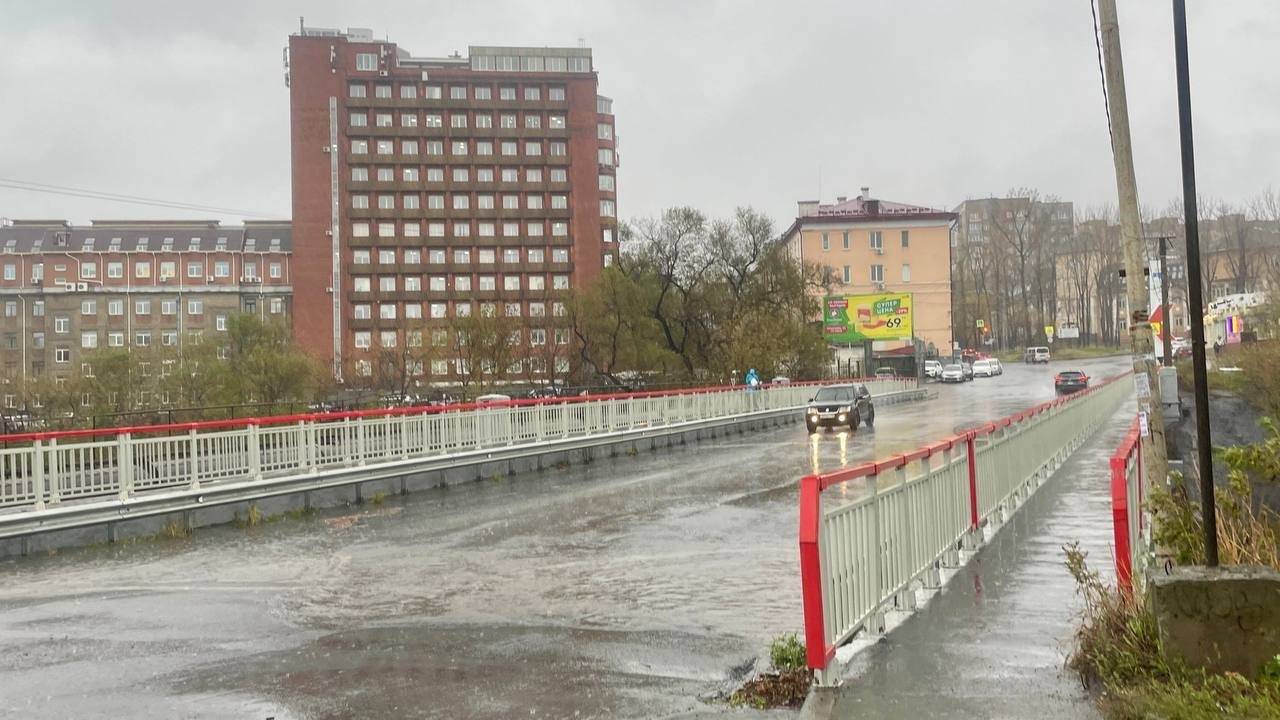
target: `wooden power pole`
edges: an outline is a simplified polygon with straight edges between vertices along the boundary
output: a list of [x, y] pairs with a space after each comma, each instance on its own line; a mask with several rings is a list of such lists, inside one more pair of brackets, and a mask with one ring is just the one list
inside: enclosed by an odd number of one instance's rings
[[1101, 41], [1112, 138], [1113, 157], [1118, 191], [1118, 207], [1125, 268], [1129, 327], [1139, 415], [1147, 430], [1142, 446], [1146, 472], [1152, 483], [1163, 483], [1167, 475], [1167, 458], [1162, 408], [1159, 403], [1158, 368], [1154, 355], [1154, 339], [1149, 317], [1149, 295], [1144, 271], [1146, 260], [1133, 161], [1118, 21], [1115, 0], [1098, 0]]

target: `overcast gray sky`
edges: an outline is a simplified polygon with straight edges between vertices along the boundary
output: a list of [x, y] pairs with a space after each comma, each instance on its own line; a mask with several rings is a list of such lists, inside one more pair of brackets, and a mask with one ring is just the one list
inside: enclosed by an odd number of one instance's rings
[[[0, 178], [69, 186], [288, 216], [290, 209], [288, 94], [283, 82], [282, 51], [302, 14], [310, 26], [371, 28], [418, 55], [440, 55], [475, 44], [575, 45], [581, 37], [593, 49], [602, 93], [614, 98], [620, 144], [619, 214], [628, 219], [686, 203], [720, 215], [746, 203], [768, 211], [781, 228], [793, 218], [797, 199], [850, 195], [866, 184], [876, 197], [949, 208], [964, 199], [1028, 185], [1083, 206], [1114, 202], [1114, 184], [1088, 0], [860, 0], [856, 2], [689, 0], [663, 2], [549, 1], [220, 2], [0, 0]], [[1273, 0], [1190, 0], [1191, 57], [1200, 189], [1208, 195], [1239, 201], [1280, 180], [1280, 86], [1274, 75], [1280, 64], [1280, 3]], [[1119, 0], [1140, 194], [1144, 202], [1162, 206], [1180, 193], [1170, 1]], [[204, 217], [239, 220], [233, 213], [184, 212], [0, 188], [0, 216], [21, 218]]]

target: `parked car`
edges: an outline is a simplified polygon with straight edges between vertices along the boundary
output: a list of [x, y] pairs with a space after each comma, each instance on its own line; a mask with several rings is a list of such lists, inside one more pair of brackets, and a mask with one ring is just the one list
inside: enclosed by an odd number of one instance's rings
[[459, 400], [454, 396], [441, 390], [431, 390], [425, 394], [424, 399], [427, 405], [432, 406], [438, 406], [454, 404]]
[[547, 385], [533, 388], [527, 393], [527, 397], [535, 399], [542, 398], [557, 398], [565, 395], [565, 389], [557, 385]]
[[806, 426], [811, 434], [819, 427], [847, 427], [854, 431], [862, 421], [869, 427], [873, 426], [875, 413], [870, 393], [864, 384], [841, 384], [821, 387], [811, 399], [805, 414]]
[[407, 407], [425, 404], [423, 400], [413, 393], [390, 393], [383, 395], [380, 399], [380, 403], [385, 406], [390, 407]]
[[1028, 347], [1024, 353], [1024, 362], [1029, 364], [1034, 363], [1048, 363], [1051, 358], [1049, 348], [1042, 346]]
[[962, 383], [966, 380], [962, 364], [949, 364], [941, 369], [939, 378], [942, 383]]
[[926, 377], [939, 379], [943, 370], [943, 367], [939, 360], [926, 360], [924, 364], [924, 373]]
[[494, 405], [501, 405], [510, 403], [511, 397], [505, 394], [493, 393], [478, 396], [475, 400], [475, 404], [483, 406]]
[[1003, 375], [1003, 366], [1001, 361], [997, 358], [992, 357], [988, 359], [992, 366], [994, 375]]
[[1081, 371], [1063, 371], [1056, 374], [1054, 383], [1056, 393], [1060, 395], [1078, 391], [1088, 388], [1089, 377]]
[[874, 376], [879, 379], [892, 379], [896, 378], [896, 373], [892, 368], [886, 367], [882, 367], [875, 370]]
[[787, 385], [791, 382], [789, 378], [784, 376], [775, 376], [771, 381], [771, 385]]
[[969, 363], [962, 363], [962, 368], [964, 376], [964, 380], [968, 381], [972, 381], [974, 378], [974, 374], [973, 365]]
[[995, 375], [995, 369], [990, 359], [979, 359], [971, 366], [974, 377], [991, 377]]

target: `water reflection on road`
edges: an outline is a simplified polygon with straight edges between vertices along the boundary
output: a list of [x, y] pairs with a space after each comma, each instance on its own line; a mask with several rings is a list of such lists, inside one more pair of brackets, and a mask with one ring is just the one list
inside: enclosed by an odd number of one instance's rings
[[[1051, 397], [1054, 368], [1009, 365], [1005, 376], [941, 388], [930, 402], [879, 407], [875, 428], [807, 434], [802, 424], [557, 470], [414, 494], [399, 502], [329, 513], [317, 521], [280, 523], [247, 531], [231, 528], [200, 530], [191, 540], [96, 548], [0, 564], [0, 713], [32, 717], [128, 717], [176, 707], [184, 717], [423, 717], [482, 718], [515, 716], [646, 717], [719, 711], [697, 699], [722, 684], [731, 669], [759, 654], [772, 636], [800, 630], [795, 482], [798, 477], [909, 450], [973, 423], [1010, 413]], [[1122, 360], [1083, 364], [1094, 376], [1123, 368]]]

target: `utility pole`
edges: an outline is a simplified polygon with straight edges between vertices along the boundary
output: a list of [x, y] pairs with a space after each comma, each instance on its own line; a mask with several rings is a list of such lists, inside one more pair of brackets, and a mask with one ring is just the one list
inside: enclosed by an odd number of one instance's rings
[[1198, 219], [1189, 82], [1189, 71], [1185, 0], [1173, 0], [1176, 69], [1180, 131], [1187, 255], [1188, 294], [1192, 344], [1197, 437], [1197, 458], [1206, 559], [1206, 566], [1215, 567], [1219, 564], [1209, 409], [1208, 402], [1202, 292], [1198, 235]]
[[1163, 483], [1167, 475], [1166, 444], [1162, 412], [1158, 405], [1152, 411], [1152, 396], [1159, 398], [1158, 369], [1154, 356], [1154, 339], [1149, 319], [1148, 290], [1144, 275], [1146, 263], [1133, 161], [1118, 21], [1115, 0], [1098, 0], [1104, 72], [1112, 134], [1111, 141], [1118, 193], [1118, 206], [1126, 282], [1126, 292], [1129, 315], [1128, 321], [1139, 414], [1145, 418], [1151, 440], [1142, 443], [1146, 472], [1154, 483]]
[[1159, 250], [1161, 281], [1161, 301], [1163, 309], [1162, 328], [1162, 344], [1164, 366], [1173, 366], [1171, 343], [1171, 306], [1169, 296], [1169, 280], [1167, 264], [1167, 252], [1168, 236], [1159, 236]]

